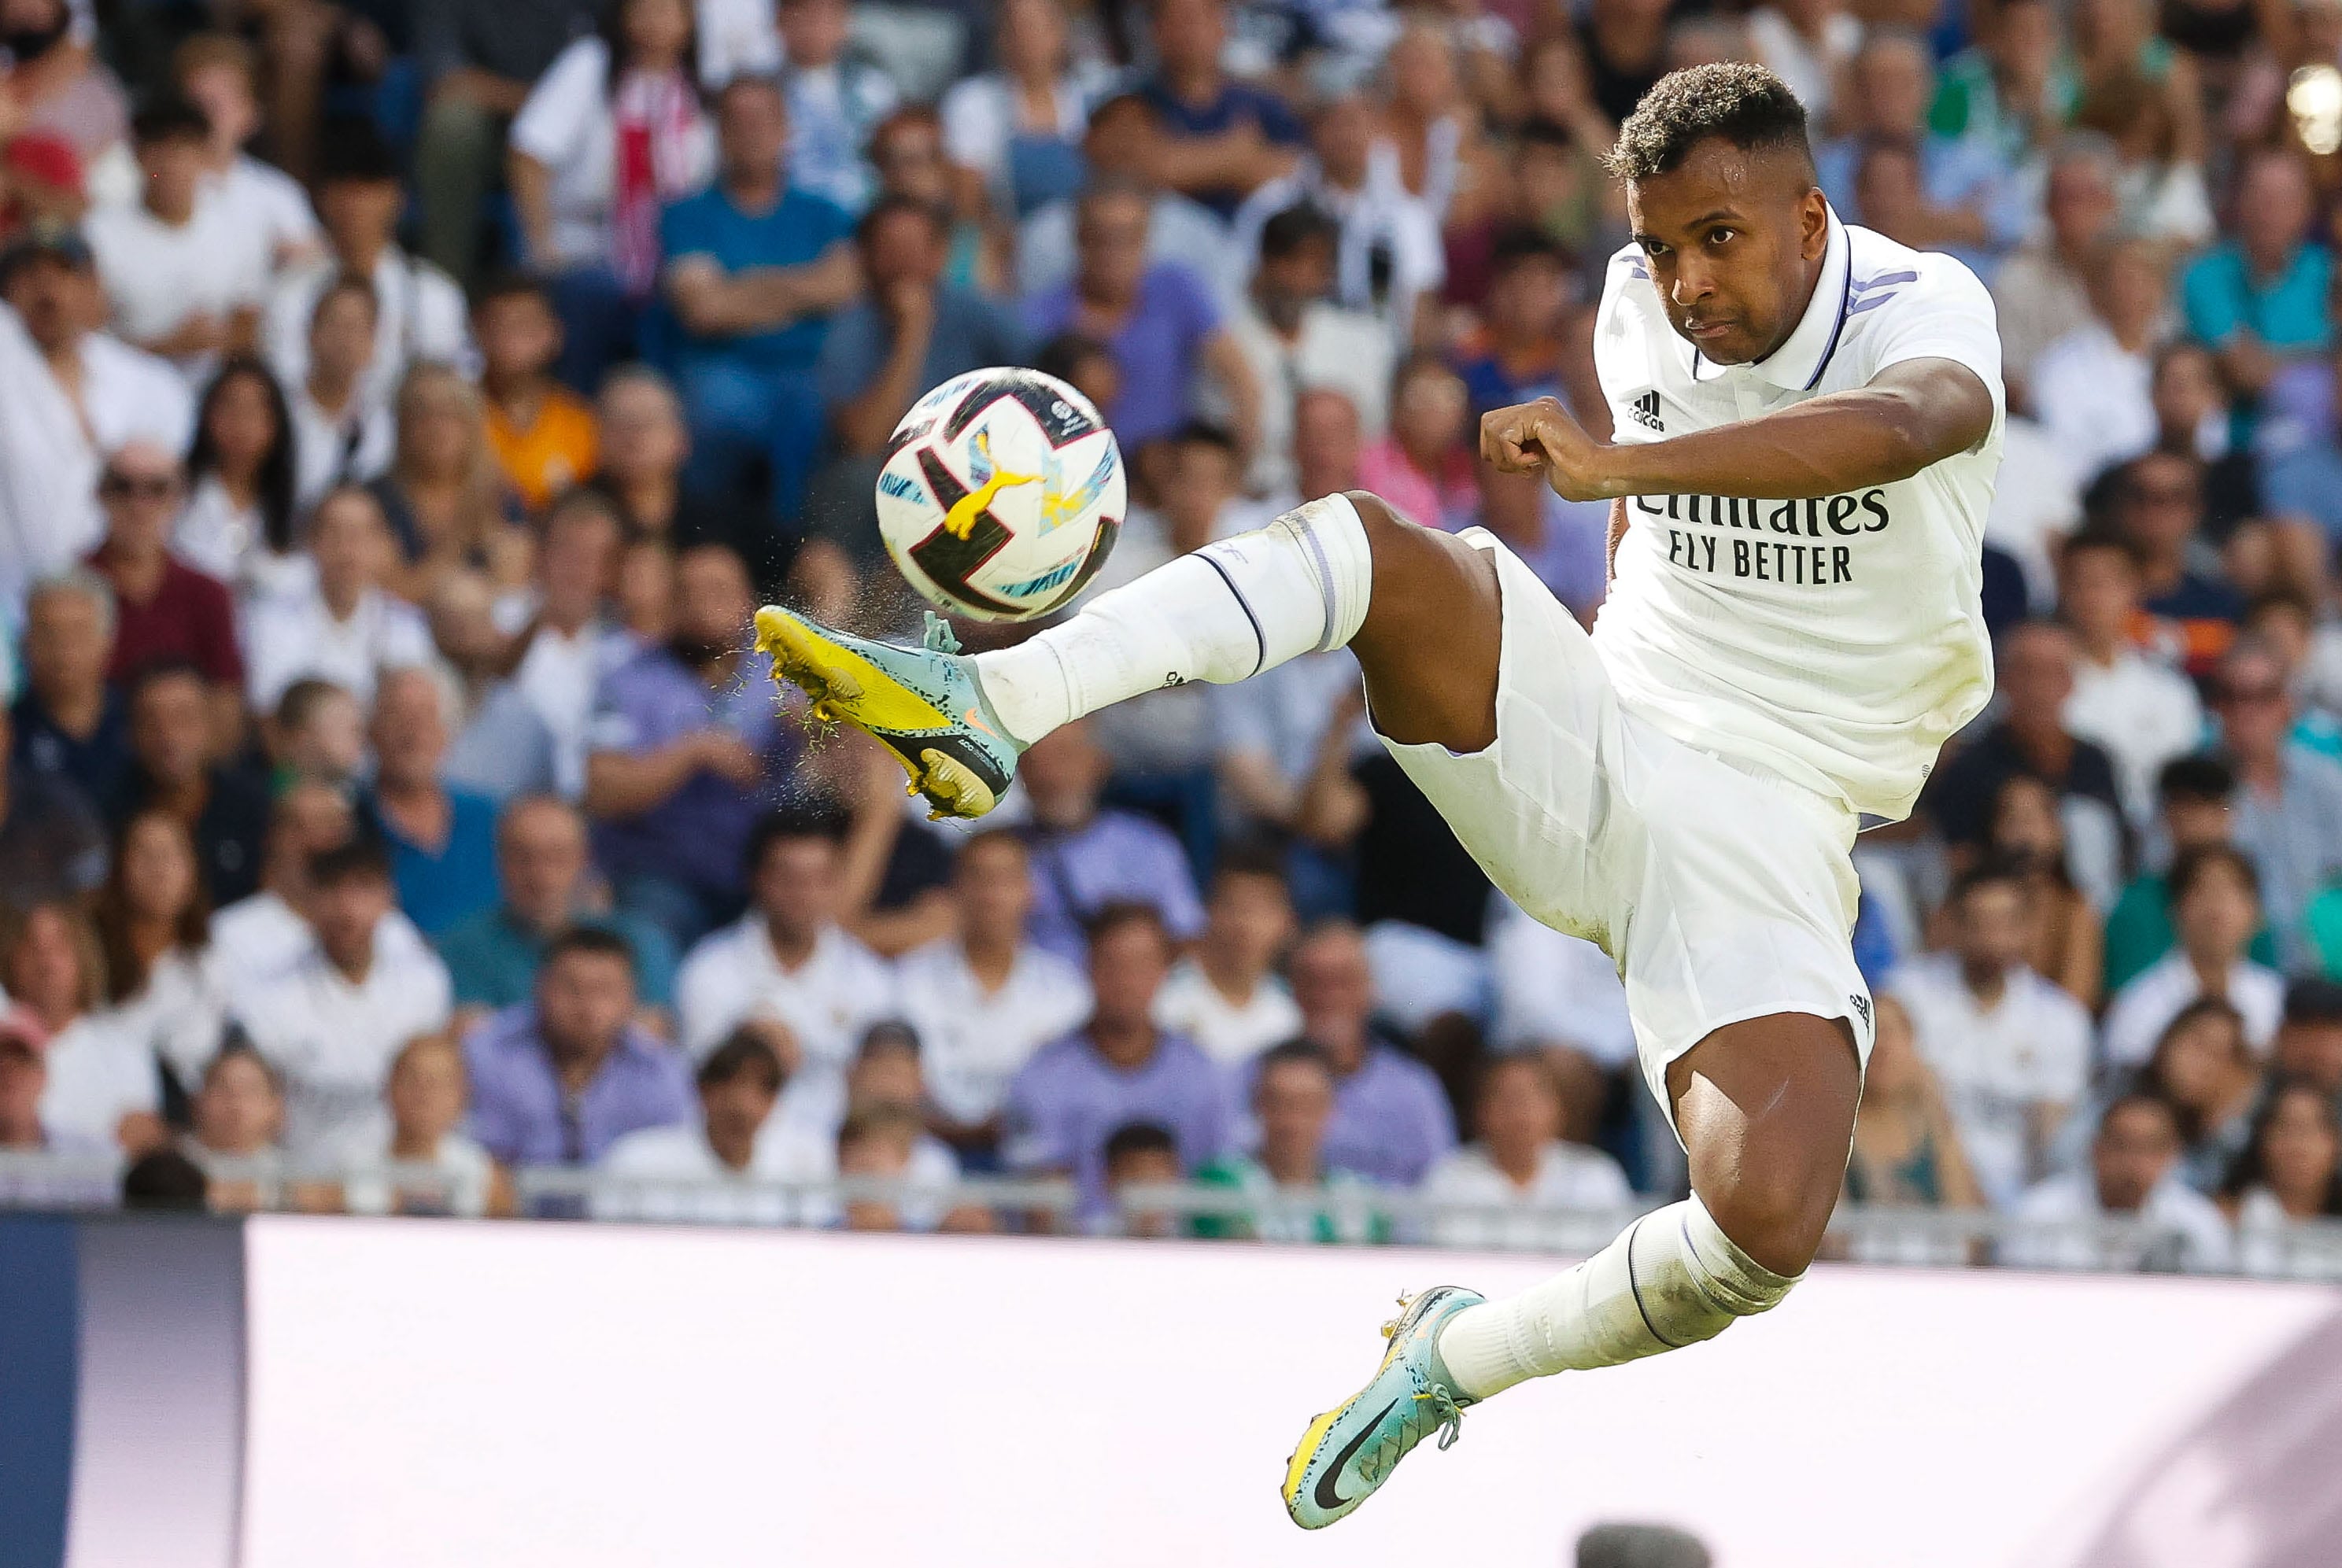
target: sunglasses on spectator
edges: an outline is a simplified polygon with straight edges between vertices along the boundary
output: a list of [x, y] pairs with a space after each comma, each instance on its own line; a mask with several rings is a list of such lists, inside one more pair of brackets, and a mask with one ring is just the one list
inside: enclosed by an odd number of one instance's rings
[[134, 475], [109, 470], [101, 479], [100, 493], [107, 496], [147, 501], [168, 499], [176, 490], [176, 479], [165, 475]]

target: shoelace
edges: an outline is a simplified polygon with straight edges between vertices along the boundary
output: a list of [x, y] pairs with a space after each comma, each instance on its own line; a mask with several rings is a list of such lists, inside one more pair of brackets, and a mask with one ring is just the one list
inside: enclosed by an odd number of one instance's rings
[[932, 610], [924, 611], [923, 645], [928, 650], [948, 654], [958, 654], [962, 650], [962, 644], [946, 620]]
[[1378, 1484], [1391, 1466], [1419, 1443], [1434, 1428], [1439, 1433], [1436, 1448], [1444, 1453], [1460, 1437], [1461, 1409], [1445, 1385], [1434, 1384], [1413, 1396], [1413, 1402], [1395, 1431], [1370, 1447], [1358, 1460], [1358, 1474], [1370, 1484]]

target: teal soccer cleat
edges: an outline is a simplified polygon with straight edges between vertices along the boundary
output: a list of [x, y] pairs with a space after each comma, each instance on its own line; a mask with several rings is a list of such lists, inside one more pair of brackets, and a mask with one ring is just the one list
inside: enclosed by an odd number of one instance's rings
[[982, 694], [972, 657], [961, 654], [946, 624], [930, 613], [925, 646], [901, 646], [836, 632], [786, 608], [766, 605], [755, 616], [757, 648], [773, 657], [775, 680], [798, 685], [812, 700], [812, 717], [822, 724], [845, 723], [863, 730], [888, 747], [909, 775], [909, 792], [925, 796], [935, 817], [979, 817], [994, 808], [1012, 780], [1022, 746], [1009, 736]]
[[1386, 1481], [1400, 1461], [1435, 1430], [1444, 1451], [1460, 1434], [1460, 1413], [1470, 1402], [1457, 1396], [1436, 1347], [1440, 1328], [1454, 1313], [1484, 1300], [1477, 1293], [1456, 1286], [1439, 1286], [1401, 1300], [1400, 1316], [1382, 1329], [1391, 1343], [1375, 1376], [1357, 1394], [1311, 1422], [1291, 1458], [1281, 1493], [1290, 1518], [1304, 1529], [1319, 1529], [1346, 1517]]

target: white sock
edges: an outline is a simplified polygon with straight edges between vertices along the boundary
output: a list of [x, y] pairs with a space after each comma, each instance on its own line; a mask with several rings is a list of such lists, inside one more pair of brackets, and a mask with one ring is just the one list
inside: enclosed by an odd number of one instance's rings
[[1532, 1377], [1621, 1363], [1714, 1338], [1736, 1318], [1769, 1310], [1802, 1278], [1779, 1276], [1752, 1261], [1717, 1225], [1696, 1196], [1642, 1217], [1601, 1252], [1558, 1276], [1509, 1299], [1485, 1303], [1460, 1312], [1443, 1329], [1436, 1349], [1461, 1394], [1476, 1401]]
[[1369, 543], [1352, 503], [1338, 494], [1306, 504], [1256, 531], [1214, 543], [1097, 598], [1079, 614], [1015, 647], [976, 655], [984, 696], [1014, 738], [1027, 744], [1076, 718], [1154, 689], [1196, 680], [1225, 684], [1240, 681], [1306, 652], [1342, 645], [1355, 635], [1366, 613], [1372, 578]]

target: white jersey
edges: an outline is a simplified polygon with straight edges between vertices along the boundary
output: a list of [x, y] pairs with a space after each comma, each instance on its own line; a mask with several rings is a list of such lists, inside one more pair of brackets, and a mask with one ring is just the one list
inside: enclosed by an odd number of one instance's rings
[[1973, 369], [1992, 393], [1992, 428], [1979, 444], [1898, 482], [1823, 498], [1774, 501], [1677, 494], [1631, 497], [1612, 591], [1593, 631], [1594, 642], [1624, 705], [1683, 744], [1763, 767], [1882, 819], [1907, 816], [1943, 743], [1985, 706], [1993, 684], [1989, 644], [1979, 604], [1981, 540], [1998, 465], [2006, 415], [1994, 307], [1987, 290], [1960, 261], [1909, 249], [1831, 215], [1822, 273], [1803, 317], [1780, 349], [1756, 365], [1719, 367], [1672, 329], [1638, 247], [1612, 257], [1596, 332], [1596, 362], [1619, 442], [1649, 442], [1755, 418], [1813, 398], [1861, 387], [1894, 363], [1942, 357]]

